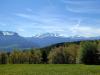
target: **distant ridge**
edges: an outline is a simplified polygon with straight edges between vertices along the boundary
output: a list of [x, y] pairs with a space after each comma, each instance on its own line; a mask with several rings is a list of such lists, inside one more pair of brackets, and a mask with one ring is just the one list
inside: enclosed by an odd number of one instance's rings
[[24, 49], [33, 48], [41, 48], [55, 44], [65, 42], [73, 42], [77, 41], [92, 40], [99, 40], [100, 39], [99, 35], [98, 37], [89, 37], [77, 36], [79, 35], [75, 36], [66, 37], [56, 33], [46, 33], [38, 35], [36, 35], [32, 37], [23, 37], [18, 34], [18, 33], [10, 31], [0, 31], [0, 50], [12, 50], [14, 48]]

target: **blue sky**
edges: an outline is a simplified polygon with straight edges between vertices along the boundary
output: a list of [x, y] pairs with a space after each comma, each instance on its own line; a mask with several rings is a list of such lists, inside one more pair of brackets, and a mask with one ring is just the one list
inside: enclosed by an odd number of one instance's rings
[[0, 0], [0, 30], [3, 31], [13, 31], [18, 33], [23, 36], [33, 36], [37, 34], [45, 33], [49, 32], [50, 33], [59, 33], [60, 35], [69, 36], [74, 36], [76, 35], [89, 37], [94, 36], [100, 36], [100, 0]]

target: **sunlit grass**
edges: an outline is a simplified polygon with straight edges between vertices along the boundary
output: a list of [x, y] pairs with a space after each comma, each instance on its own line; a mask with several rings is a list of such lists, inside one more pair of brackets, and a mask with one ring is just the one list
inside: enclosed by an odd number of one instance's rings
[[7, 64], [9, 65], [0, 65], [0, 75], [100, 75], [100, 66], [98, 65], [81, 65], [75, 64], [77, 65], [73, 64], [61, 64], [63, 65], [57, 64], [13, 64], [15, 65], [11, 64]]

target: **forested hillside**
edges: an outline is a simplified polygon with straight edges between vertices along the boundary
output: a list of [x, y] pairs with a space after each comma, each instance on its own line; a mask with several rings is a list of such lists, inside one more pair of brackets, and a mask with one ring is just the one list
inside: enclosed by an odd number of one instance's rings
[[0, 52], [0, 64], [42, 64], [40, 63], [45, 64], [100, 64], [100, 41], [98, 40], [94, 40], [96, 41], [82, 41], [76, 42], [62, 43], [56, 44], [48, 47], [36, 49], [34, 49], [22, 50], [24, 51], [16, 49], [11, 52], [3, 52], [5, 51]]

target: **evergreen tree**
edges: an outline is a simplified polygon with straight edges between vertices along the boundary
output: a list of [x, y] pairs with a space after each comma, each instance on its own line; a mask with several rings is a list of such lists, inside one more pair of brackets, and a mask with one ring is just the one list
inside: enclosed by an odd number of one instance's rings
[[89, 64], [96, 64], [98, 59], [97, 56], [98, 51], [97, 50], [96, 44], [92, 42], [84, 42], [82, 43], [81, 43], [79, 57], [79, 61], [80, 63]]
[[48, 57], [47, 59], [48, 56], [46, 51], [44, 50], [41, 51], [42, 57], [42, 61], [41, 59], [42, 63], [47, 63], [48, 61]]
[[5, 52], [1, 52], [0, 55], [0, 64], [7, 64], [7, 54]]

